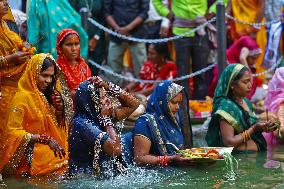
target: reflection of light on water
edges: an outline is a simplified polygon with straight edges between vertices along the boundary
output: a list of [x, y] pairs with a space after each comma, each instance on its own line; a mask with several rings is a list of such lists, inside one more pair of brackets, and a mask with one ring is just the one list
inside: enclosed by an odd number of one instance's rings
[[225, 177], [229, 180], [236, 180], [236, 175], [237, 175], [235, 171], [236, 170], [238, 169], [238, 162], [236, 158], [231, 155], [233, 154], [229, 153], [224, 153], [224, 159], [226, 166], [226, 172]]

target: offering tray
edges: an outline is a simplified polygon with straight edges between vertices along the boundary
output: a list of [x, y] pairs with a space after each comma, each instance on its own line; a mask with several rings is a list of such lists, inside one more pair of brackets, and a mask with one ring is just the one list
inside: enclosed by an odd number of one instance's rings
[[192, 163], [200, 164], [205, 163], [213, 163], [217, 161], [218, 160], [224, 160], [224, 156], [226, 153], [231, 154], [233, 147], [201, 147], [197, 148], [194, 148], [182, 150], [178, 150], [177, 153], [182, 155], [186, 158], [188, 158], [190, 159]]

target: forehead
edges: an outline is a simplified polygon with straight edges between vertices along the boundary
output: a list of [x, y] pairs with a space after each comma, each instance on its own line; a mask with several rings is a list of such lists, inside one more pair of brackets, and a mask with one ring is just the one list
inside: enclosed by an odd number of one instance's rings
[[71, 35], [67, 35], [67, 37], [66, 37], [64, 42], [77, 41], [79, 41], [79, 37], [75, 34], [69, 34]]
[[171, 101], [173, 102], [182, 100], [182, 94], [180, 93], [178, 93], [175, 97], [170, 100]]
[[54, 65], [53, 64], [51, 65], [46, 69], [45, 70], [40, 72], [41, 75], [50, 75], [54, 74]]
[[149, 50], [151, 51], [155, 51], [156, 52], [155, 48], [153, 44], [149, 45]]
[[245, 71], [241, 78], [240, 77], [239, 81], [248, 80], [246, 79], [251, 79], [252, 75], [251, 75], [250, 71]]

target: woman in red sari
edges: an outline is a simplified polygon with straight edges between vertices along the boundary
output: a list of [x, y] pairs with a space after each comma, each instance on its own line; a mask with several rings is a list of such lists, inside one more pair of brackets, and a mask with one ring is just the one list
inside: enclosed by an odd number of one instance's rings
[[[157, 44], [150, 44], [148, 48], [148, 59], [143, 65], [141, 69], [139, 74], [139, 78], [143, 80], [168, 80], [177, 77], [177, 69], [176, 64], [172, 61], [171, 60], [169, 56], [169, 52], [166, 43], [161, 43]], [[154, 83], [130, 83], [126, 88], [129, 92], [133, 92], [135, 94], [141, 94], [146, 96], [150, 95], [155, 87]]]
[[71, 29], [65, 29], [61, 31], [60, 31], [57, 37], [56, 47], [58, 56], [57, 63], [58, 66], [60, 67], [66, 81], [67, 85], [68, 86], [70, 90], [71, 96], [73, 98], [76, 91], [81, 82], [85, 81], [86, 80], [90, 77], [91, 77], [91, 73], [90, 69], [81, 56], [80, 51], [80, 38], [79, 34], [75, 31]]

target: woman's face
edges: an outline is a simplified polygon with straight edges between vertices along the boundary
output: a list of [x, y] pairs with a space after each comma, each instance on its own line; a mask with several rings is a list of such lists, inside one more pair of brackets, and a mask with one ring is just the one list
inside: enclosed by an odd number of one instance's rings
[[8, 5], [7, 0], [0, 0], [0, 19], [5, 15], [8, 13]]
[[231, 89], [234, 95], [235, 96], [241, 98], [246, 97], [249, 93], [251, 91], [252, 85], [252, 80], [251, 73], [249, 71], [245, 71], [243, 75], [237, 82], [232, 85]]
[[54, 66], [52, 65], [45, 70], [40, 72], [40, 73], [37, 80], [37, 87], [39, 91], [44, 92], [49, 85], [51, 84], [54, 77]]
[[78, 58], [80, 50], [80, 42], [79, 37], [75, 34], [71, 34], [67, 36], [63, 42], [62, 46], [62, 50], [65, 56], [68, 60], [68, 61], [72, 62], [76, 60]]
[[152, 61], [152, 62], [156, 64], [160, 61], [161, 61], [161, 57], [157, 52], [155, 49], [154, 45], [150, 44], [152, 45], [149, 45], [148, 50], [148, 59]]
[[168, 104], [169, 108], [173, 115], [174, 113], [174, 115], [178, 112], [180, 105], [180, 104], [182, 101], [182, 93], [178, 93], [175, 97], [170, 100]]

